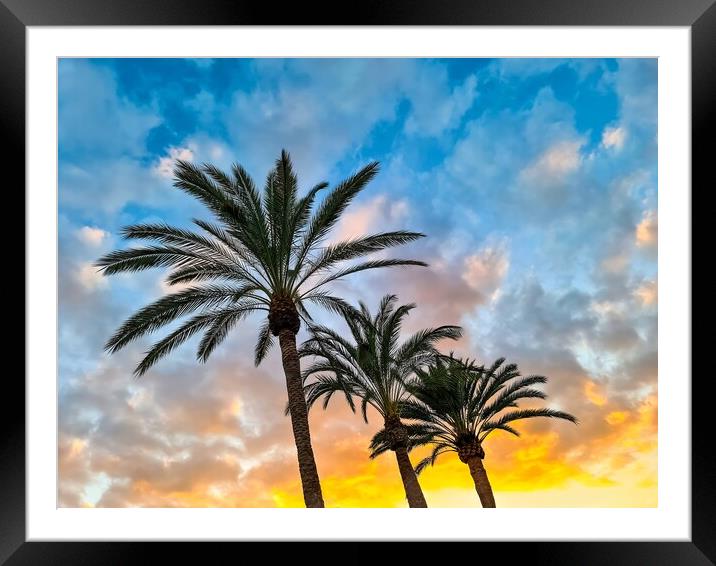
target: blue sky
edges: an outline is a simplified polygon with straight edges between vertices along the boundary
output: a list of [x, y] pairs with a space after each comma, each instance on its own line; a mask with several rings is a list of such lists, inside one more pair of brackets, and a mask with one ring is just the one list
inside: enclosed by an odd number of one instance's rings
[[[254, 327], [240, 328], [207, 366], [195, 366], [191, 344], [172, 355], [140, 383], [130, 381], [131, 370], [151, 338], [110, 359], [101, 351], [104, 340], [130, 312], [168, 291], [159, 272], [104, 279], [90, 265], [101, 254], [123, 244], [117, 233], [123, 225], [154, 219], [185, 226], [206, 215], [200, 206], [170, 185], [173, 158], [212, 162], [224, 168], [238, 160], [260, 183], [283, 147], [291, 153], [303, 188], [324, 180], [333, 184], [373, 159], [381, 162], [381, 173], [356, 201], [338, 230], [344, 236], [394, 227], [423, 231], [429, 237], [405, 250], [431, 264], [430, 270], [367, 274], [340, 288], [348, 298], [374, 304], [387, 289], [420, 305], [412, 319], [414, 326], [461, 323], [468, 333], [459, 346], [463, 353], [488, 359], [503, 355], [520, 363], [526, 372], [550, 375], [554, 402], [580, 415], [587, 440], [567, 435], [554, 450], [553, 458], [565, 458], [590, 439], [598, 442], [614, 432], [608, 413], [638, 411], [656, 396], [657, 61], [648, 59], [244, 59], [62, 59], [59, 64], [60, 417], [61, 455], [74, 454], [61, 473], [61, 504], [137, 504], [129, 488], [143, 471], [189, 450], [190, 461], [208, 446], [206, 436], [191, 427], [181, 433], [191, 447], [134, 421], [131, 413], [142, 404], [145, 417], [168, 428], [181, 426], [161, 406], [180, 406], [202, 395], [196, 405], [218, 414], [225, 369], [252, 350]], [[136, 445], [156, 446], [144, 468], [112, 472], [112, 454], [137, 457]], [[225, 448], [259, 471], [272, 444], [247, 449], [228, 436]], [[188, 380], [199, 371], [206, 385], [202, 391], [165, 384], [167, 375]], [[276, 432], [276, 446], [282, 446], [284, 421], [279, 416], [269, 424], [240, 425]], [[267, 361], [265, 381], [278, 385], [276, 360]], [[157, 486], [154, 504], [166, 504], [170, 497]], [[191, 484], [195, 470], [187, 465], [186, 481]], [[644, 451], [655, 459], [655, 444]], [[587, 472], [600, 474], [596, 461]], [[650, 470], [642, 461], [633, 466]]]

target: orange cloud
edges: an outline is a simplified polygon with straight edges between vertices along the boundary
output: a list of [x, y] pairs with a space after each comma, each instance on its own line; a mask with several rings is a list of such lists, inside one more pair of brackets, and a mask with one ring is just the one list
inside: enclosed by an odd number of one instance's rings
[[657, 302], [658, 294], [658, 283], [654, 280], [652, 281], [648, 281], [637, 287], [634, 293], [637, 298], [639, 298], [644, 306], [649, 306], [654, 304]]
[[644, 213], [642, 219], [636, 228], [635, 236], [637, 245], [640, 247], [652, 247], [656, 246], [658, 234], [658, 221], [655, 209]]
[[622, 411], [613, 411], [606, 416], [605, 419], [610, 425], [617, 425], [621, 424], [627, 420], [629, 416], [628, 412]]
[[584, 381], [584, 393], [587, 399], [593, 404], [601, 407], [607, 402], [607, 398], [596, 382], [590, 380]]

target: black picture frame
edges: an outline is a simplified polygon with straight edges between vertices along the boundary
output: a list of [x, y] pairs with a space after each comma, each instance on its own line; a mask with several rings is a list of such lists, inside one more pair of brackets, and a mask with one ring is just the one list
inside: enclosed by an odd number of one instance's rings
[[[25, 137], [25, 35], [27, 26], [148, 25], [441, 25], [690, 26], [692, 41], [692, 186], [713, 187], [712, 158], [706, 155], [716, 122], [716, 5], [713, 0], [510, 0], [455, 0], [440, 3], [427, 0], [366, 0], [356, 5], [349, 21], [344, 3], [336, 3], [331, 7], [301, 3], [283, 6], [237, 0], [122, 0], [0, 0], [0, 127], [5, 145], [3, 170], [6, 197], [24, 187]], [[528, 542], [460, 543], [467, 559], [492, 556], [496, 561], [502, 552], [509, 562], [529, 560], [530, 564], [593, 564], [696, 565], [716, 563], [716, 460], [710, 429], [712, 379], [703, 374], [691, 377], [691, 360], [684, 360], [684, 376], [670, 376], [692, 381], [692, 533], [690, 542]], [[163, 563], [178, 558], [214, 563], [225, 553], [236, 553], [235, 543], [190, 544], [119, 542], [25, 542], [25, 387], [13, 372], [6, 372], [2, 393], [0, 460], [0, 562], [13, 566], [23, 564], [128, 564], [149, 562], [149, 550], [160, 550]], [[311, 553], [310, 560], [370, 560], [372, 542], [351, 542], [325, 552]], [[408, 561], [425, 555], [424, 544], [410, 544], [401, 549]], [[363, 546], [359, 551], [347, 550], [344, 545]], [[297, 543], [286, 543], [292, 553]], [[489, 549], [471, 546], [489, 544]], [[243, 543], [264, 546], [272, 543]]]

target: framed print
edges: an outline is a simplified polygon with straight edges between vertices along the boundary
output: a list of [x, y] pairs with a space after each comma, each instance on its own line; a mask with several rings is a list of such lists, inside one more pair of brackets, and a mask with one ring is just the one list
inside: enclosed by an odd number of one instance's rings
[[713, 477], [715, 473], [706, 420], [710, 381], [691, 372], [691, 186], [706, 183], [706, 136], [714, 122], [716, 9], [708, 1], [644, 5], [631, 2], [542, 3], [538, 15], [530, 3], [368, 3], [351, 23], [311, 9], [272, 13], [263, 7], [215, 2], [164, 5], [2, 1], [0, 19], [3, 41], [3, 120], [12, 170], [26, 189], [26, 367], [24, 387], [8, 379], [16, 414], [6, 413], [2, 465], [2, 560], [10, 564], [142, 561], [149, 541], [162, 541], [161, 553], [209, 556], [222, 546], [175, 545], [171, 542], [338, 542], [355, 546], [400, 541], [410, 554], [416, 542], [485, 543], [537, 563], [708, 564], [716, 560]]

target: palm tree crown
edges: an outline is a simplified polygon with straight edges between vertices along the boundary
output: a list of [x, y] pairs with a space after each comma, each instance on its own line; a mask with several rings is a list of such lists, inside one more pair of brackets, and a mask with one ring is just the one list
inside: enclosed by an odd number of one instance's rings
[[415, 468], [418, 473], [429, 465], [433, 465], [440, 454], [452, 451], [457, 452], [460, 460], [466, 463], [473, 457], [484, 458], [483, 442], [494, 430], [503, 430], [519, 437], [519, 432], [510, 425], [516, 421], [531, 418], [541, 417], [562, 419], [577, 423], [577, 419], [569, 413], [547, 408], [518, 408], [518, 401], [531, 398], [546, 399], [546, 394], [532, 386], [546, 383], [547, 378], [539, 375], [521, 376], [516, 364], [504, 364], [504, 357], [497, 360], [489, 367], [477, 366], [472, 362], [450, 357], [439, 358], [427, 368], [418, 369], [406, 385], [406, 390], [414, 397], [404, 404], [403, 416], [420, 424], [412, 429], [411, 446], [430, 444], [434, 446], [431, 455], [422, 460]]
[[439, 355], [435, 344], [442, 339], [458, 339], [461, 335], [461, 327], [448, 325], [420, 330], [399, 343], [401, 329], [405, 318], [416, 305], [410, 304], [396, 306], [397, 299], [396, 295], [387, 295], [382, 299], [377, 313], [373, 316], [363, 302], [359, 303], [359, 309], [347, 305], [341, 313], [350, 331], [350, 338], [345, 337], [334, 330], [324, 326], [312, 326], [310, 339], [304, 343], [300, 351], [301, 356], [316, 356], [316, 361], [304, 371], [304, 379], [314, 378], [305, 387], [307, 403], [310, 407], [322, 397], [325, 409], [334, 393], [342, 393], [351, 409], [355, 412], [356, 407], [354, 399], [360, 400], [362, 417], [368, 423], [367, 406], [371, 406], [386, 420], [400, 417], [403, 405], [410, 395], [404, 385], [411, 373]]
[[325, 245], [326, 238], [346, 208], [378, 171], [378, 163], [371, 163], [333, 188], [316, 207], [318, 193], [327, 188], [327, 183], [318, 184], [301, 197], [288, 153], [283, 150], [261, 193], [241, 165], [233, 164], [230, 175], [209, 164], [196, 165], [178, 159], [174, 172], [175, 186], [201, 201], [215, 217], [216, 223], [193, 220], [201, 232], [159, 224], [140, 224], [123, 228], [124, 238], [148, 240], [153, 244], [110, 252], [96, 263], [107, 274], [140, 271], [156, 267], [170, 267], [167, 284], [191, 283], [189, 287], [163, 297], [140, 310], [126, 321], [107, 342], [106, 349], [113, 353], [140, 337], [191, 313], [197, 313], [151, 347], [134, 372], [140, 376], [159, 360], [196, 333], [204, 332], [196, 357], [204, 362], [237, 322], [251, 313], [265, 311], [268, 316], [260, 331], [255, 351], [255, 364], [259, 364], [282, 329], [298, 332], [301, 320], [311, 321], [306, 305], [311, 302], [330, 309], [340, 309], [346, 304], [327, 289], [328, 284], [353, 273], [370, 269], [403, 265], [427, 265], [420, 261], [404, 259], [378, 259], [345, 264], [374, 252], [418, 239], [423, 234], [407, 231], [384, 232]]

